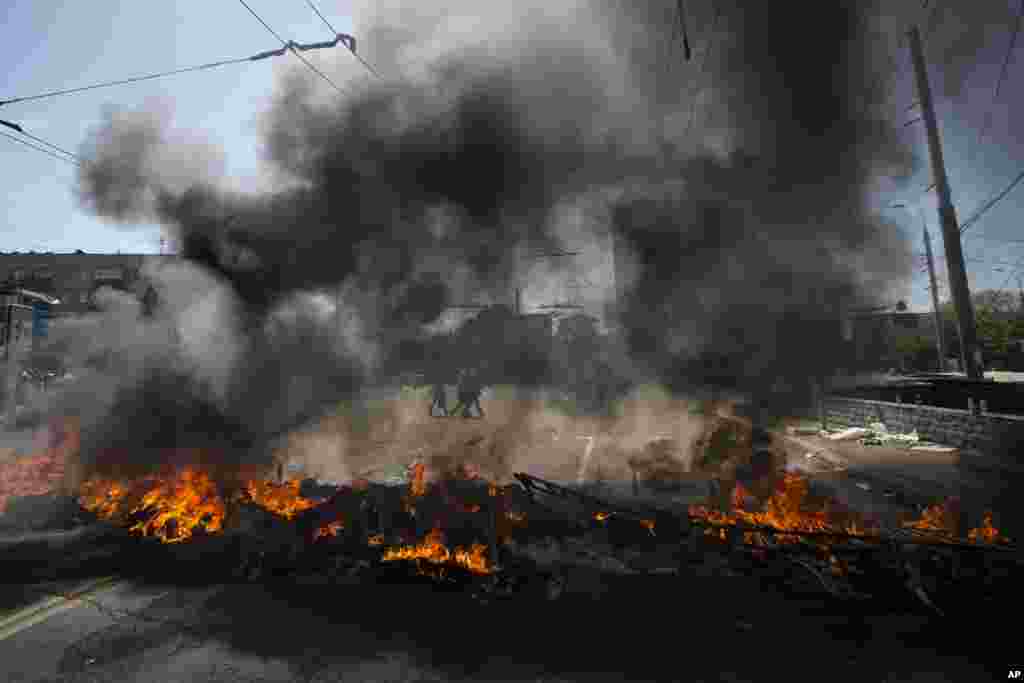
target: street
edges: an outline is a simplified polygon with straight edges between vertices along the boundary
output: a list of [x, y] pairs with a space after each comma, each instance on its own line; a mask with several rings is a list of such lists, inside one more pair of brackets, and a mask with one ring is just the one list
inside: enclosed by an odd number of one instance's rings
[[[757, 681], [783, 675], [787, 680], [914, 681], [992, 681], [1012, 658], [1011, 631], [965, 628], [966, 620], [951, 622], [925, 615], [912, 601], [868, 608], [830, 602], [820, 591], [793, 589], [766, 577], [726, 571], [685, 572], [680, 576], [609, 576], [600, 595], [577, 589], [556, 602], [525, 598], [486, 605], [426, 581], [333, 585], [313, 577], [247, 584], [157, 583], [140, 576], [112, 578], [80, 598], [68, 601], [53, 595], [81, 589], [81, 581], [31, 586], [0, 585], [0, 680], [22, 683], [129, 681], [619, 681], [624, 680]], [[850, 508], [874, 513], [942, 500], [961, 491], [980, 497], [994, 488], [990, 475], [962, 470], [953, 457], [829, 442], [818, 437], [785, 437], [788, 459]]]
[[1011, 655], [1008, 630], [969, 634], [960, 624], [936, 622], [899, 604], [883, 611], [852, 612], [827, 603], [818, 595], [787, 592], [765, 581], [724, 572], [720, 575], [611, 577], [602, 600], [571, 594], [554, 603], [521, 599], [483, 605], [424, 581], [403, 584], [311, 585], [289, 580], [274, 584], [156, 585], [140, 580], [110, 584], [40, 622], [6, 634], [0, 645], [0, 679], [13, 683], [99, 681], [309, 681], [759, 681], [781, 676], [790, 681], [982, 681], [1003, 669]]

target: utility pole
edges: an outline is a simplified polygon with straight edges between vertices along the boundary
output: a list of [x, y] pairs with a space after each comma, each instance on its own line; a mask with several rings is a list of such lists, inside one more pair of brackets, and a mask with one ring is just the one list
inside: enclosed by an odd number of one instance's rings
[[977, 341], [976, 323], [968, 285], [960, 238], [959, 225], [951, 198], [949, 183], [943, 159], [941, 143], [926, 67], [920, 32], [916, 26], [908, 30], [908, 35], [917, 84], [918, 96], [926, 129], [935, 185], [939, 200], [939, 217], [942, 231], [950, 282], [950, 291], [956, 314], [961, 342], [961, 356], [965, 372], [970, 379], [983, 379], [983, 367], [980, 350]]
[[945, 372], [945, 360], [944, 339], [942, 319], [939, 302], [937, 284], [930, 238], [926, 224], [923, 229], [926, 252], [927, 263], [930, 281], [930, 288], [934, 312], [936, 339], [939, 362], [939, 372]]

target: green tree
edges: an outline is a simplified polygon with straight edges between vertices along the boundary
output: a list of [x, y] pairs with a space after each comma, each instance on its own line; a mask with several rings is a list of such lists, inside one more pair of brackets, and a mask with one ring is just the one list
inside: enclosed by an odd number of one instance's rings
[[920, 369], [933, 368], [937, 362], [937, 349], [934, 341], [920, 335], [898, 338], [895, 343], [895, 349], [905, 363], [914, 368]]
[[[982, 348], [990, 353], [1003, 354], [1007, 352], [1009, 339], [1024, 336], [1024, 317], [1020, 313], [1019, 302], [1013, 293], [1003, 290], [988, 289], [975, 292], [971, 297], [974, 308], [977, 333]], [[959, 341], [955, 331], [956, 317], [952, 303], [947, 301], [940, 306], [943, 316], [954, 332], [954, 336], [951, 340], [950, 350], [959, 353]], [[1012, 318], [1008, 318], [1007, 314], [1019, 314]]]

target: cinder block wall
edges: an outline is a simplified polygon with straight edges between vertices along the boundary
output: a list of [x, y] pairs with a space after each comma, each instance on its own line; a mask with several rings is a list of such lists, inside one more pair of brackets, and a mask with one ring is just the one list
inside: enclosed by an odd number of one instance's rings
[[916, 429], [922, 439], [1000, 457], [1010, 457], [1024, 463], [1024, 417], [987, 413], [975, 415], [968, 411], [919, 405], [836, 397], [829, 396], [823, 401], [827, 421], [840, 421], [850, 426], [865, 426], [871, 422], [883, 422], [891, 432], [910, 432]]

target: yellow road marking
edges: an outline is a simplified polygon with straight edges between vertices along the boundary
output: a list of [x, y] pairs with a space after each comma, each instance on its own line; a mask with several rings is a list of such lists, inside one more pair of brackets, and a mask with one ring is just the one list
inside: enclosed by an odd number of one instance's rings
[[112, 590], [123, 582], [115, 576], [109, 576], [84, 583], [63, 595], [49, 597], [5, 617], [0, 622], [0, 642], [59, 613], [81, 605], [82, 601], [76, 598], [93, 595], [102, 590]]

